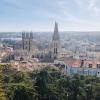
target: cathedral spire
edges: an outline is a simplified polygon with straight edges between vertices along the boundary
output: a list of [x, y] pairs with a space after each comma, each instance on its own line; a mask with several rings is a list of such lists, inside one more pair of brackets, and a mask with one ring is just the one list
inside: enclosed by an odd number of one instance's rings
[[58, 24], [59, 23], [55, 22], [54, 32], [53, 36], [53, 40], [59, 40], [59, 35], [58, 28]]
[[56, 59], [58, 58], [59, 49], [60, 45], [60, 39], [58, 29], [58, 25], [56, 21], [55, 23], [54, 32], [52, 40], [52, 48], [53, 54], [53, 58]]

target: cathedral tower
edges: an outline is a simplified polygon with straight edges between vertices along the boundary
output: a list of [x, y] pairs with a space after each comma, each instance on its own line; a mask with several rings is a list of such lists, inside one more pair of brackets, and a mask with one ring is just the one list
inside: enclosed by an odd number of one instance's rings
[[55, 21], [54, 33], [52, 39], [52, 46], [53, 58], [56, 59], [58, 58], [58, 56], [60, 45], [60, 38], [58, 30], [58, 25]]
[[27, 33], [23, 32], [22, 35], [22, 46], [23, 50], [25, 50], [29, 52], [30, 52], [30, 51], [32, 48], [33, 35], [31, 31], [31, 33]]

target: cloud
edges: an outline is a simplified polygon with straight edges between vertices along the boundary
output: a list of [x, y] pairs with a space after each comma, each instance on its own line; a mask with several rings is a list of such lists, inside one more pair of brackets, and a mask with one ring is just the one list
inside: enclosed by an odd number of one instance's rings
[[17, 2], [19, 1], [13, 0], [2, 0], [0, 1], [4, 6], [12, 8], [19, 9], [21, 10], [22, 8], [20, 5], [19, 6]]
[[71, 28], [75, 30], [83, 30], [81, 29], [86, 30], [100, 30], [99, 28], [100, 24], [99, 22], [100, 20], [100, 10], [99, 5], [100, 7], [100, 1], [98, 0], [69, 0], [71, 1], [65, 0], [58, 0], [59, 11], [61, 11], [60, 17], [64, 20], [61, 21], [63, 21], [62, 25], [66, 28], [63, 29], [69, 28], [67, 29], [71, 29]]
[[97, 1], [99, 0], [90, 0], [89, 3], [89, 9], [93, 11], [95, 11], [93, 12], [97, 15], [95, 16], [99, 16], [100, 14], [100, 9], [97, 5]]
[[[40, 28], [43, 30], [42, 27], [46, 27], [43, 29], [47, 29], [49, 24], [56, 20], [57, 21], [61, 24], [62, 28], [65, 27], [71, 27], [68, 29], [93, 29], [94, 26], [94, 29], [98, 29], [95, 27], [99, 27], [100, 25], [100, 0], [41, 0], [43, 1], [39, 0], [0, 0], [0, 3], [3, 4], [4, 7], [3, 8], [1, 7], [0, 11], [4, 12], [5, 13], [4, 18], [6, 19], [1, 18], [0, 18], [2, 22], [4, 21], [7, 21], [11, 23], [16, 25], [16, 23], [19, 24], [23, 24], [23, 26], [27, 26], [31, 27], [33, 25], [35, 29]], [[4, 9], [4, 8], [8, 8], [9, 9]], [[11, 26], [13, 26], [12, 24]], [[3, 21], [2, 20], [3, 19]]]
[[[59, 5], [59, 9], [61, 12], [61, 17], [65, 22], [68, 21], [74, 24], [84, 23], [86, 21], [75, 14], [76, 10], [75, 12], [74, 8], [67, 8], [66, 4], [66, 0], [59, 0], [58, 5]], [[76, 2], [80, 4], [77, 5], [81, 5], [81, 2], [79, 3], [80, 2]], [[75, 3], [74, 1], [73, 3]], [[74, 0], [72, 0], [72, 1], [73, 1]], [[77, 12], [78, 12], [78, 11], [77, 10]]]
[[[79, 6], [81, 10], [86, 10], [84, 11], [88, 12], [88, 14], [92, 13], [96, 14], [93, 16], [97, 15], [96, 16], [100, 15], [100, 1], [98, 0], [74, 0], [78, 6]], [[98, 5], [99, 3], [99, 7]]]

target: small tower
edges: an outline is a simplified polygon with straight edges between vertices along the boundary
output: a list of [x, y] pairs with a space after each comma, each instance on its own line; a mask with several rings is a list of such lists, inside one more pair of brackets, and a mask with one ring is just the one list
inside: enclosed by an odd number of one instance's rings
[[27, 33], [23, 32], [22, 35], [22, 46], [23, 50], [25, 50], [29, 52], [30, 52], [30, 51], [32, 48], [33, 35], [31, 31], [31, 33]]
[[24, 45], [25, 36], [25, 32], [23, 32], [22, 35], [22, 48], [24, 51], [25, 46], [24, 48], [25, 43]]
[[52, 39], [52, 51], [53, 55], [52, 55], [55, 60], [56, 58], [57, 60], [59, 51], [60, 45], [60, 39], [58, 29], [58, 25], [55, 21], [54, 33]]
[[34, 33], [30, 32], [29, 44], [29, 51], [32, 50], [32, 49], [33, 45], [32, 47], [33, 43], [33, 34]]
[[30, 49], [28, 48], [30, 48], [29, 41], [29, 37], [30, 39], [28, 31], [26, 34], [25, 41], [25, 51], [26, 49], [29, 53]]

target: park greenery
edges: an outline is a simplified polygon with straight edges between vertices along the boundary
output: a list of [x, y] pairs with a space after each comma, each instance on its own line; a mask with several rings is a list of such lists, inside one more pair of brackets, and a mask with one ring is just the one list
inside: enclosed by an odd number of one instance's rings
[[76, 74], [72, 76], [65, 75], [58, 70], [53, 68], [48, 67], [37, 71], [38, 70], [31, 72], [20, 72], [14, 71], [10, 72], [10, 71], [5, 73], [3, 72], [0, 73], [0, 100], [100, 100], [100, 78], [98, 78], [95, 76], [81, 76], [77, 74]]

